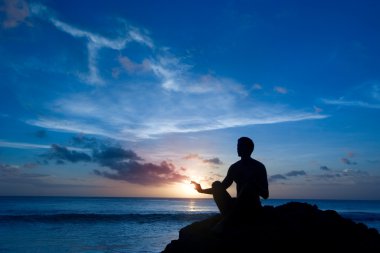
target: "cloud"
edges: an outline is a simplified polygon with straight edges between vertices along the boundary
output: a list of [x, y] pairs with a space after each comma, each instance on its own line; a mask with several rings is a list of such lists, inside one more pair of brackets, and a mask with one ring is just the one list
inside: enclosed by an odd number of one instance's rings
[[189, 178], [183, 174], [186, 170], [185, 168], [176, 169], [175, 165], [172, 163], [164, 161], [159, 164], [150, 163], [142, 163], [142, 158], [137, 155], [134, 151], [125, 149], [121, 147], [107, 147], [102, 150], [94, 150], [93, 161], [99, 163], [102, 167], [107, 167], [112, 171], [103, 171], [95, 169], [94, 172], [96, 175], [115, 180], [120, 180], [129, 182], [135, 184], [160, 186], [183, 181]]
[[269, 183], [270, 182], [281, 180], [287, 180], [287, 178], [283, 175], [279, 174], [276, 174], [271, 176], [268, 178]]
[[313, 106], [315, 113], [320, 113], [324, 110], [322, 108], [315, 106]]
[[85, 148], [94, 149], [99, 148], [102, 144], [94, 137], [90, 137], [86, 136], [83, 134], [77, 134], [71, 138], [71, 143], [76, 146], [80, 146]]
[[189, 178], [183, 174], [187, 170], [184, 168], [177, 169], [172, 163], [164, 161], [159, 164], [149, 163], [142, 163], [142, 158], [137, 155], [134, 151], [125, 149], [121, 147], [108, 146], [93, 150], [92, 156], [83, 152], [71, 151], [64, 147], [56, 144], [52, 144], [50, 152], [40, 155], [49, 160], [55, 160], [57, 164], [65, 164], [65, 162], [69, 162], [73, 163], [80, 162], [90, 162], [99, 164], [101, 166], [109, 168], [112, 171], [93, 170], [96, 175], [115, 180], [121, 180], [136, 184], [147, 185], [162, 185], [180, 182]]
[[203, 162], [208, 164], [217, 165], [222, 165], [223, 163], [219, 158], [215, 157], [215, 158], [208, 159], [204, 159]]
[[294, 170], [282, 175], [284, 174], [276, 174], [269, 177], [268, 179], [270, 182], [274, 182], [280, 180], [286, 180], [290, 179], [287, 177], [291, 177], [302, 176], [306, 175], [306, 172], [302, 170]]
[[6, 176], [18, 174], [20, 172], [19, 168], [16, 167], [8, 164], [0, 164], [0, 170], [1, 176]]
[[320, 169], [326, 171], [330, 171], [331, 169], [326, 166], [321, 166]]
[[352, 87], [345, 92], [344, 96], [342, 96], [337, 99], [321, 99], [322, 102], [326, 104], [339, 106], [342, 107], [352, 107], [372, 109], [380, 109], [380, 82], [376, 80], [368, 81], [356, 86]]
[[351, 107], [357, 107], [373, 109], [380, 109], [380, 104], [372, 104], [367, 102], [361, 101], [356, 101], [350, 100], [352, 101], [340, 99], [339, 100], [327, 99], [322, 99], [322, 103], [323, 102], [326, 104], [342, 106]]
[[23, 0], [4, 0], [2, 6], [0, 6], [0, 11], [5, 13], [4, 14], [5, 18], [2, 22], [2, 27], [6, 29], [14, 28], [18, 26], [23, 23], [30, 24], [27, 20], [26, 20], [29, 15], [29, 6], [27, 2]]
[[351, 159], [345, 158], [341, 158], [341, 162], [347, 165], [357, 165], [357, 163], [350, 160]]
[[79, 152], [74, 150], [70, 150], [67, 148], [63, 146], [61, 146], [57, 144], [52, 144], [49, 152], [41, 155], [41, 157], [43, 157], [49, 160], [55, 160], [60, 161], [59, 164], [63, 161], [68, 161], [73, 163], [80, 162], [89, 162], [93, 159], [90, 158], [92, 157], [87, 154], [83, 152]]
[[50, 145], [33, 144], [29, 143], [10, 142], [3, 141], [0, 140], [0, 147], [14, 148], [25, 149], [49, 149], [50, 147]]
[[199, 155], [200, 154], [189, 154], [184, 157], [183, 158], [183, 159], [188, 160], [197, 159], [201, 159]]
[[[45, 145], [29, 143], [12, 142], [8, 142], [0, 140], [0, 147], [14, 148], [21, 149], [51, 149], [51, 145]], [[65, 147], [70, 150], [79, 151], [83, 152], [88, 151], [88, 149], [72, 147]]]
[[198, 160], [204, 163], [212, 165], [221, 165], [224, 163], [219, 159], [221, 158], [216, 157], [209, 159], [204, 158], [198, 154], [189, 154], [184, 157], [183, 158], [183, 159], [188, 160]]
[[380, 102], [380, 86], [379, 84], [376, 84], [372, 85], [371, 95], [375, 100], [379, 100]]
[[149, 61], [145, 59], [141, 64], [139, 64], [134, 62], [126, 56], [119, 56], [118, 60], [122, 66], [127, 72], [131, 74], [142, 73], [146, 72], [150, 70], [150, 65]]
[[[222, 111], [218, 113], [213, 110], [203, 110], [195, 112], [190, 111], [187, 115], [188, 108], [177, 107], [174, 111], [167, 111], [165, 116], [160, 108], [151, 108], [151, 112], [157, 111], [156, 115], [152, 114], [149, 119], [139, 118], [143, 115], [130, 115], [126, 118], [121, 111], [122, 106], [117, 109], [114, 104], [102, 106], [102, 102], [98, 100], [98, 106], [99, 114], [84, 114], [79, 117], [70, 117], [79, 112], [64, 111], [65, 116], [71, 120], [65, 120], [54, 118], [42, 118], [34, 120], [28, 120], [25, 122], [31, 125], [59, 131], [90, 134], [98, 135], [108, 137], [119, 140], [131, 140], [153, 138], [162, 135], [176, 133], [191, 133], [223, 129], [253, 125], [274, 124], [311, 120], [325, 119], [330, 116], [325, 115], [301, 112], [286, 112], [282, 110], [276, 111], [275, 107], [265, 109], [258, 107], [251, 112], [245, 112], [246, 117], [231, 115], [222, 115]], [[101, 124], [96, 125], [85, 122], [93, 118], [99, 119]], [[69, 109], [64, 104], [61, 110]], [[68, 107], [76, 107], [74, 103]], [[77, 105], [78, 110], [80, 113], [80, 105]], [[177, 112], [181, 109], [183, 109], [182, 113]], [[103, 123], [108, 125], [102, 128]], [[103, 114], [110, 117], [102, 117]], [[113, 116], [114, 120], [110, 120]], [[203, 106], [198, 104], [201, 108]]]
[[[130, 26], [126, 26], [127, 33], [121, 37], [113, 39], [108, 38], [76, 27], [59, 20], [46, 6], [35, 3], [31, 5], [31, 11], [35, 17], [38, 17], [51, 23], [58, 29], [76, 38], [85, 38], [87, 42], [88, 62], [88, 74], [84, 75], [83, 78], [88, 84], [100, 85], [104, 85], [105, 82], [99, 73], [98, 66], [98, 53], [100, 49], [105, 48], [116, 50], [124, 49], [129, 42], [136, 42], [151, 48], [154, 46], [150, 38], [142, 33], [139, 29]], [[130, 68], [132, 65], [128, 64]]]
[[31, 178], [41, 178], [48, 177], [50, 176], [46, 174], [36, 173], [23, 173], [19, 166], [12, 165], [6, 164], [0, 164], [0, 175], [4, 182], [6, 179], [15, 178], [22, 178], [26, 179]]
[[119, 162], [110, 164], [109, 168], [113, 171], [112, 173], [105, 171], [94, 170], [94, 174], [105, 177], [110, 179], [126, 181], [131, 183], [143, 185], [149, 185], [158, 186], [165, 185], [173, 183], [181, 182], [188, 179], [188, 177], [182, 174], [177, 170], [173, 164], [165, 161], [158, 165], [151, 163], [141, 163], [133, 160], [125, 162]]
[[368, 172], [361, 170], [355, 169], [357, 170], [351, 169], [345, 169], [342, 171], [342, 175], [346, 176], [357, 177], [361, 177], [365, 176], [365, 177], [369, 176]]
[[16, 166], [5, 164], [0, 164], [0, 179], [1, 185], [9, 185], [6, 190], [8, 191], [12, 188], [16, 189], [16, 193], [21, 188], [29, 186], [47, 188], [57, 188], [61, 187], [66, 189], [75, 187], [76, 188], [84, 188], [91, 187], [89, 188], [98, 187], [104, 187], [102, 186], [93, 185], [85, 184], [76, 184], [57, 182], [52, 181], [53, 178], [48, 174], [40, 173], [24, 173], [21, 169]]
[[285, 174], [287, 177], [301, 176], [306, 175], [306, 172], [302, 170], [293, 170], [295, 171], [291, 171]]
[[254, 85], [253, 83], [252, 89], [255, 90], [262, 90], [263, 88], [261, 84], [257, 83], [255, 83]]
[[273, 90], [277, 93], [282, 94], [287, 94], [288, 92], [289, 91], [285, 88], [280, 86], [275, 86]]
[[96, 161], [103, 166], [108, 166], [112, 167], [115, 164], [122, 162], [126, 160], [133, 161], [135, 161], [144, 160], [138, 156], [134, 151], [130, 150], [126, 150], [120, 147], [108, 147], [101, 151], [95, 151], [93, 156]]

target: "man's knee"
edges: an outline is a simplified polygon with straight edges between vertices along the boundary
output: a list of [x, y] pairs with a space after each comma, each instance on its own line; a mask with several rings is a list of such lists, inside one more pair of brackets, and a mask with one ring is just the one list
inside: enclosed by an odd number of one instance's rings
[[222, 183], [220, 181], [216, 181], [212, 183], [212, 189], [217, 190], [223, 190]]

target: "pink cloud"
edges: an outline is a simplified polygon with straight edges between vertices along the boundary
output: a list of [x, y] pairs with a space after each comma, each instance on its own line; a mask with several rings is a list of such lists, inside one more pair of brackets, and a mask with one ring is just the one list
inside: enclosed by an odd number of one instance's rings
[[280, 86], [275, 86], [274, 89], [274, 91], [280, 94], [287, 94], [288, 92], [289, 91], [285, 88]]
[[23, 0], [4, 0], [3, 4], [0, 8], [0, 11], [5, 13], [5, 18], [3, 22], [2, 23], [2, 27], [6, 29], [8, 29], [16, 27], [22, 23], [26, 23], [29, 24], [26, 20], [26, 19], [29, 15], [29, 6], [27, 2]]
[[150, 70], [151, 69], [150, 64], [148, 60], [144, 60], [141, 64], [133, 62], [132, 60], [125, 56], [120, 56], [119, 59], [119, 61], [122, 66], [127, 72], [131, 74], [136, 73], [145, 72]]

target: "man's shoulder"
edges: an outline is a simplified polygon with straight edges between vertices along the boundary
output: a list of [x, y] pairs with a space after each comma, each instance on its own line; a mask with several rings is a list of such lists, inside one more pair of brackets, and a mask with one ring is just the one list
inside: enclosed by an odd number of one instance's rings
[[235, 168], [240, 166], [241, 164], [241, 160], [239, 160], [237, 161], [230, 166], [230, 168]]
[[[252, 164], [249, 166], [253, 166], [257, 168], [261, 168], [265, 169], [265, 165], [261, 162], [253, 158], [250, 158], [248, 162], [248, 164]], [[231, 165], [229, 169], [232, 170], [242, 167], [246, 166], [247, 165], [247, 161], [245, 161], [239, 160]]]
[[263, 166], [265, 165], [261, 162], [257, 160], [252, 158], [252, 160], [256, 163], [261, 165]]
[[251, 160], [252, 162], [255, 166], [256, 167], [260, 168], [264, 168], [265, 170], [265, 165], [261, 162], [257, 160], [252, 158]]

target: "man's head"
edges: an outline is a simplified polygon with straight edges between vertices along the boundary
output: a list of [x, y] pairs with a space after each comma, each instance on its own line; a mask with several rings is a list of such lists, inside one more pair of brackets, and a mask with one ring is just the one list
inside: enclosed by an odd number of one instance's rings
[[246, 157], [250, 157], [254, 149], [254, 144], [252, 140], [250, 138], [246, 137], [242, 137], [238, 139], [237, 149], [238, 155], [238, 156], [243, 158]]

